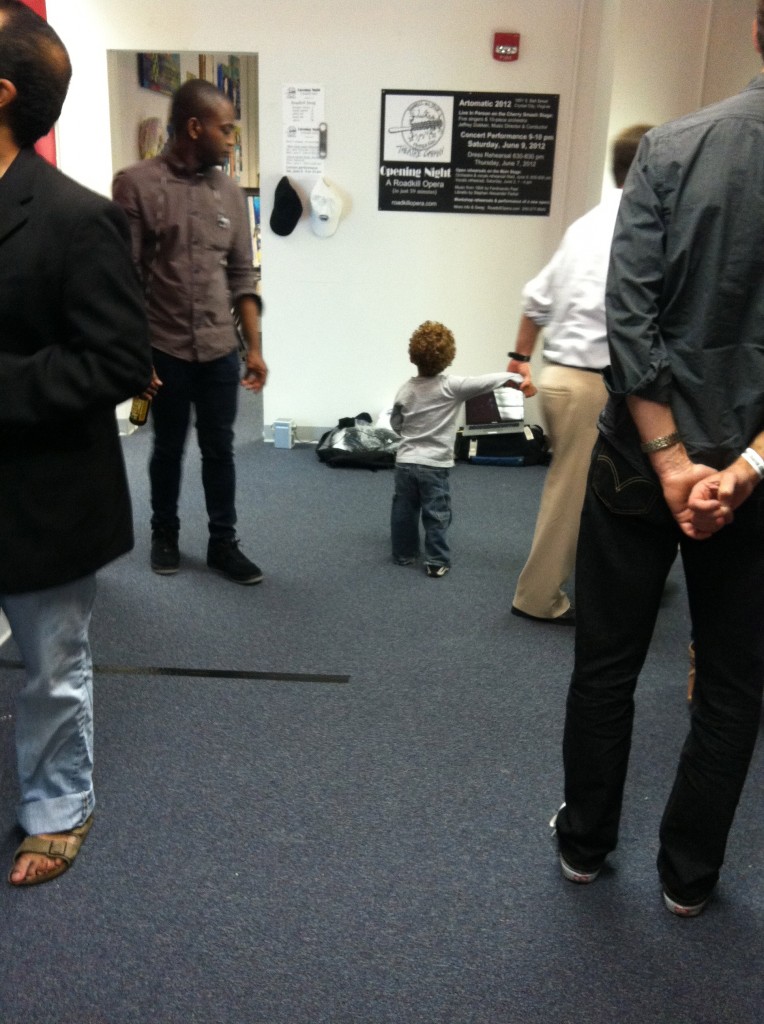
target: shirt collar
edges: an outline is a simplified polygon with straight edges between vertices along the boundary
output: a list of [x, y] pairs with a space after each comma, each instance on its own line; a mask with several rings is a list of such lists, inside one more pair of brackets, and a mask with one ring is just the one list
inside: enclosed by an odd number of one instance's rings
[[746, 87], [746, 89], [751, 89], [764, 88], [764, 71], [761, 71]]
[[209, 178], [216, 168], [211, 167], [195, 170], [191, 169], [171, 151], [162, 155], [162, 159], [176, 176], [189, 178], [200, 177]]

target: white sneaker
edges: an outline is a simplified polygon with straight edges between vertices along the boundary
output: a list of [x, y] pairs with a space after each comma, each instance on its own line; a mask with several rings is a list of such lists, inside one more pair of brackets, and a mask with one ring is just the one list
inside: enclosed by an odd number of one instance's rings
[[[572, 866], [560, 852], [559, 857], [563, 875], [567, 880], [579, 884], [588, 884], [594, 881], [600, 872], [601, 868], [587, 871], [578, 869]], [[556, 834], [556, 824], [559, 813], [565, 806], [564, 801], [558, 810], [549, 821], [549, 825], [552, 829], [554, 834]]]
[[575, 868], [567, 862], [561, 853], [559, 857], [563, 876], [570, 881], [579, 884], [588, 884], [594, 881], [600, 873], [600, 868], [588, 871], [586, 871]]
[[704, 909], [710, 897], [707, 897], [699, 902], [694, 904], [684, 904], [677, 901], [672, 898], [664, 888], [663, 893], [664, 904], [669, 911], [677, 916], [684, 917], [694, 917], [700, 915]]

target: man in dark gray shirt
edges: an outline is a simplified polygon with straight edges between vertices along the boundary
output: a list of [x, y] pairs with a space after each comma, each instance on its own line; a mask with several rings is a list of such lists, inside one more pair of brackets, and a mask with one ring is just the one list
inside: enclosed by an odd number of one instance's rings
[[[666, 576], [680, 548], [695, 635], [697, 675], [690, 728], [661, 824], [658, 866], [666, 907], [682, 917], [700, 914], [717, 882], [730, 829], [759, 729], [764, 673], [764, 499], [756, 488], [764, 469], [764, 72], [737, 96], [647, 133], [625, 185], [613, 241], [607, 292], [607, 313], [611, 366], [605, 377], [610, 397], [600, 421], [583, 510], [576, 571], [577, 634], [564, 734], [565, 800], [556, 822], [563, 876], [574, 882], [591, 883], [616, 844], [631, 739], [634, 689], [651, 641]], [[764, 52], [764, 0], [758, 0], [756, 47]]]
[[[161, 382], [152, 404], [154, 444], [149, 467], [152, 505], [151, 569], [166, 576], [179, 569], [179, 528], [178, 505], [183, 457], [192, 405], [202, 461], [202, 477], [209, 523], [208, 565], [239, 584], [255, 584], [262, 580], [262, 571], [240, 551], [236, 536], [234, 428], [240, 384], [250, 391], [260, 391], [268, 373], [260, 351], [259, 320], [260, 301], [255, 291], [251, 236], [243, 192], [218, 166], [232, 150], [234, 135], [234, 108], [228, 99], [207, 81], [191, 79], [174, 94], [171, 113], [172, 138], [168, 153], [132, 166], [116, 175], [112, 194], [127, 214], [131, 230], [133, 259], [144, 281], [156, 377]], [[240, 360], [231, 307], [236, 308], [248, 349], [244, 375], [240, 382]]]

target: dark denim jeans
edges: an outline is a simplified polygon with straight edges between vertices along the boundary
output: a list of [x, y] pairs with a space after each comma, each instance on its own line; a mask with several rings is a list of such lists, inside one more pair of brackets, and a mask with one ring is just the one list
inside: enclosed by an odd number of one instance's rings
[[392, 553], [395, 560], [414, 559], [419, 553], [420, 542], [419, 527], [420, 515], [425, 534], [424, 547], [425, 560], [429, 565], [450, 566], [450, 552], [445, 534], [452, 520], [449, 480], [449, 470], [416, 464], [400, 463], [395, 466], [395, 491], [392, 502], [391, 519]]
[[[575, 663], [568, 696], [563, 748], [566, 806], [558, 815], [557, 830], [561, 852], [571, 863], [583, 869], [598, 866], [617, 843], [620, 812], [630, 750], [636, 682], [649, 648], [667, 575], [679, 548], [683, 562], [696, 644], [696, 681], [689, 732], [681, 752], [676, 778], [660, 824], [659, 874], [666, 888], [680, 901], [695, 902], [707, 896], [717, 881], [729, 833], [760, 726], [764, 657], [764, 499], [757, 491], [736, 511], [734, 522], [706, 541], [691, 541], [676, 527], [654, 475], [641, 475], [601, 438], [595, 445], [581, 522], [576, 568], [576, 618]], [[684, 690], [677, 679], [677, 700]]]
[[152, 403], [153, 449], [149, 465], [152, 508], [152, 526], [179, 530], [178, 508], [184, 451], [188, 433], [192, 404], [195, 410], [195, 423], [202, 460], [202, 480], [209, 523], [210, 537], [214, 539], [234, 538], [236, 515], [235, 506], [234, 423], [237, 411], [240, 382], [240, 362], [237, 350], [222, 358], [204, 363], [181, 360], [153, 349], [155, 371], [163, 383]]

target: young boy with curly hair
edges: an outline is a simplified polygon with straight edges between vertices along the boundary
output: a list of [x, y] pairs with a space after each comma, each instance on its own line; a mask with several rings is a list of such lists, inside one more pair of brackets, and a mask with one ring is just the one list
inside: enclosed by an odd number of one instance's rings
[[444, 577], [450, 568], [450, 553], [446, 532], [452, 519], [448, 469], [453, 466], [457, 416], [463, 401], [507, 384], [520, 388], [523, 379], [517, 374], [505, 372], [472, 377], [446, 376], [443, 372], [454, 360], [456, 349], [453, 333], [441, 323], [426, 321], [412, 334], [408, 348], [410, 360], [418, 368], [418, 375], [409, 379], [396, 393], [390, 425], [402, 438], [396, 457], [395, 484], [391, 516], [392, 558], [398, 565], [409, 565], [418, 557], [420, 548], [419, 522], [421, 517], [425, 535], [424, 544], [425, 570], [430, 578]]

